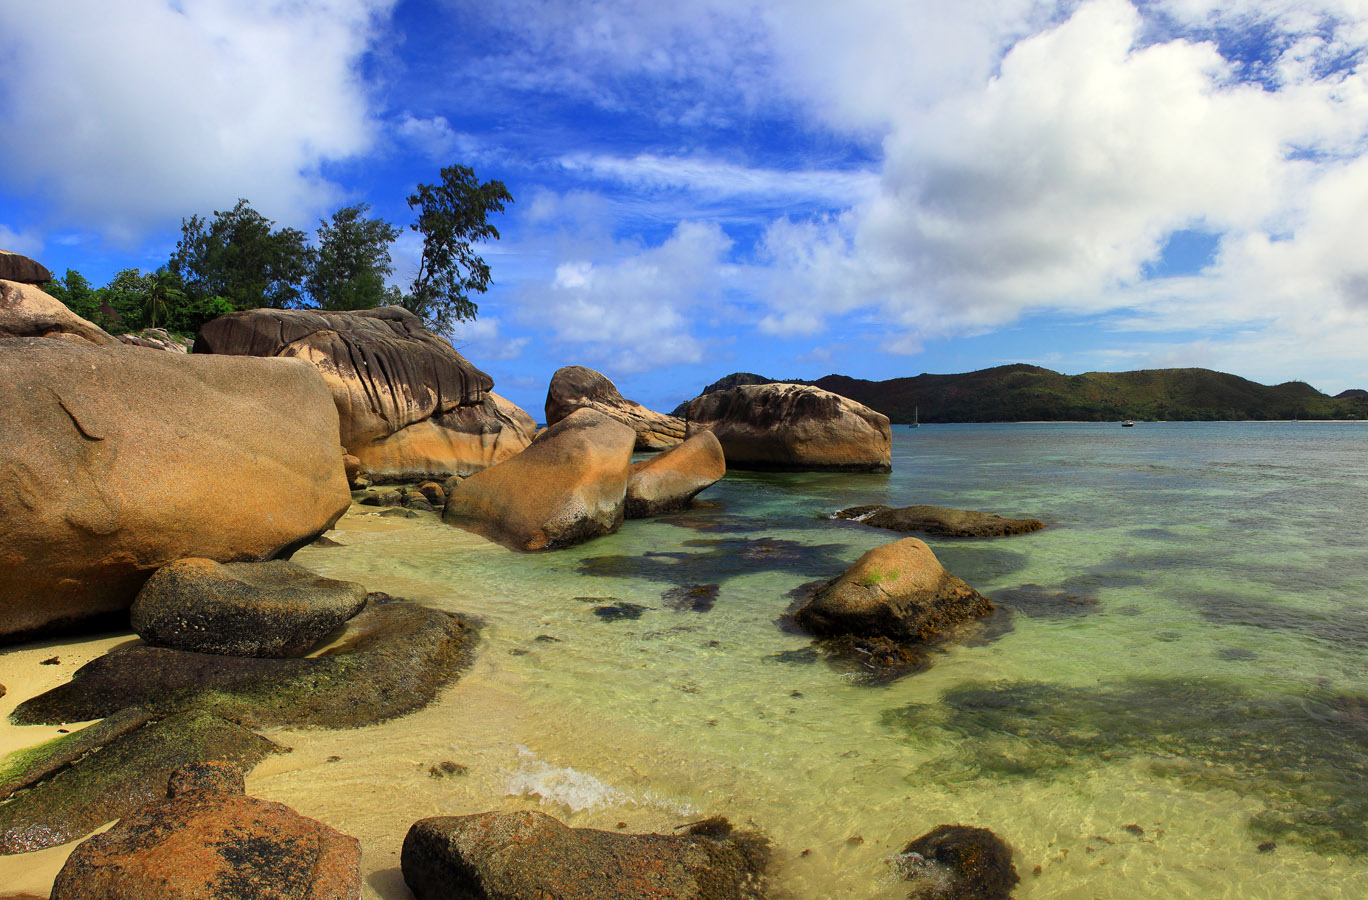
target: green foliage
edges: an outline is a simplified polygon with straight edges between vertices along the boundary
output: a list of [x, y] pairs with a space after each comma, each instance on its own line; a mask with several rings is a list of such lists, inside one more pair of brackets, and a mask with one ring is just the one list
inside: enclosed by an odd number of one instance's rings
[[92, 322], [97, 322], [100, 303], [96, 291], [85, 277], [75, 270], [67, 269], [63, 277], [51, 281], [45, 288], [46, 292], [61, 301], [76, 314]]
[[169, 264], [170, 270], [180, 278], [190, 299], [200, 301], [214, 296], [227, 297], [239, 310], [263, 307], [285, 308], [301, 305], [304, 281], [310, 270], [312, 256], [303, 232], [292, 228], [273, 229], [274, 223], [256, 211], [242, 198], [230, 212], [215, 211], [213, 221], [207, 222], [196, 215], [182, 221], [182, 237]]
[[121, 333], [139, 330], [146, 326], [147, 296], [149, 292], [149, 278], [136, 268], [120, 270], [109, 283], [97, 292], [101, 301], [102, 317], [110, 322], [105, 328], [116, 333]]
[[310, 297], [319, 308], [330, 310], [370, 309], [378, 306], [398, 304], [401, 300], [399, 289], [386, 287], [385, 278], [393, 273], [389, 246], [401, 232], [385, 220], [363, 218], [370, 208], [367, 204], [355, 204], [334, 212], [331, 223], [320, 219], [319, 245], [312, 258], [312, 266], [305, 283]]
[[487, 221], [490, 212], [502, 212], [513, 199], [501, 181], [479, 183], [471, 169], [460, 164], [441, 169], [441, 183], [434, 185], [420, 184], [407, 201], [410, 208], [419, 210], [418, 219], [410, 228], [423, 235], [423, 251], [418, 273], [403, 301], [404, 306], [422, 317], [436, 330], [446, 330], [454, 321], [474, 320], [478, 308], [469, 296], [471, 292], [485, 293], [491, 280], [489, 266], [472, 250], [472, 243], [499, 238], [498, 230]]

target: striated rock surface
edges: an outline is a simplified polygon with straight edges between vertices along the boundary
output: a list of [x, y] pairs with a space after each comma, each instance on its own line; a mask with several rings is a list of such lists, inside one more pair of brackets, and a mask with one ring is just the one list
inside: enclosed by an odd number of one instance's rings
[[328, 530], [350, 505], [336, 434], [338, 414], [317, 372], [297, 361], [154, 353], [119, 345], [100, 347], [40, 338], [0, 339], [0, 409], [23, 428], [0, 428], [0, 642], [127, 608], [152, 572], [169, 562], [188, 557], [244, 562], [286, 556]]
[[190, 339], [173, 336], [165, 329], [153, 327], [144, 329], [139, 332], [118, 335], [118, 340], [126, 344], [148, 348], [183, 354], [189, 353], [193, 343]]
[[361, 890], [359, 841], [317, 821], [303, 816], [284, 805], [245, 796], [241, 771], [226, 763], [206, 763], [178, 770], [170, 779], [169, 797], [122, 818], [111, 830], [83, 841], [72, 853], [54, 882], [52, 900], [331, 900], [356, 900]]
[[582, 408], [549, 428], [524, 452], [451, 486], [443, 514], [444, 520], [515, 550], [547, 550], [563, 548], [618, 529], [623, 521], [629, 467], [636, 436], [632, 429], [597, 411]]
[[697, 397], [687, 407], [689, 434], [709, 429], [718, 437], [730, 469], [891, 472], [891, 431], [888, 417], [838, 395], [805, 385], [776, 383], [760, 385], [743, 385]]
[[60, 301], [32, 285], [8, 280], [0, 280], [0, 338], [13, 337], [51, 337], [79, 344], [104, 345], [118, 345], [119, 341], [99, 327], [75, 314]]
[[686, 508], [696, 495], [722, 478], [727, 470], [721, 445], [711, 432], [703, 431], [659, 455], [632, 465], [627, 486], [625, 514], [627, 518], [642, 518]]
[[556, 371], [549, 387], [545, 407], [546, 425], [553, 425], [578, 409], [589, 408], [602, 413], [634, 429], [636, 433], [636, 450], [661, 451], [677, 445], [686, 438], [686, 423], [677, 417], [656, 412], [623, 397], [613, 382], [597, 371], [582, 366], [567, 366]]
[[864, 505], [841, 510], [835, 514], [836, 518], [858, 521], [869, 526], [903, 532], [915, 532], [944, 537], [992, 537], [1024, 534], [1043, 529], [1043, 523], [1035, 519], [1009, 519], [996, 514], [934, 506], [920, 505], [896, 508], [880, 505]]
[[762, 897], [762, 878], [769, 859], [768, 843], [757, 834], [733, 832], [725, 820], [708, 820], [679, 835], [613, 833], [587, 828], [573, 829], [537, 811], [423, 819], [413, 825], [404, 841], [400, 862], [405, 880], [418, 900], [532, 900], [539, 897], [572, 900], [758, 900]]
[[400, 307], [344, 312], [262, 309], [234, 313], [206, 323], [195, 341], [195, 353], [299, 358], [314, 366], [324, 377], [339, 411], [341, 443], [373, 481], [414, 481], [476, 471], [519, 452], [530, 441], [534, 427], [530, 417], [502, 398], [488, 399], [493, 380], [461, 356], [448, 342], [426, 330], [417, 316]]
[[41, 284], [54, 280], [51, 272], [43, 265], [30, 258], [14, 252], [0, 249], [0, 280], [29, 284]]
[[248, 657], [301, 657], [365, 607], [367, 590], [360, 584], [326, 578], [286, 560], [221, 564], [209, 559], [183, 559], [168, 564], [155, 572], [139, 593], [130, 610], [131, 628], [149, 644], [197, 652]]
[[844, 574], [818, 589], [814, 597], [795, 613], [796, 624], [818, 637], [847, 635], [884, 637], [899, 641], [929, 641], [953, 626], [988, 614], [993, 608], [992, 603], [956, 576], [946, 572], [927, 545], [916, 538], [907, 538], [865, 552]]
[[897, 860], [900, 869], [912, 885], [910, 900], [1011, 900], [1011, 891], [1020, 880], [1012, 860], [1011, 848], [989, 829], [960, 825], [941, 825], [909, 843]]

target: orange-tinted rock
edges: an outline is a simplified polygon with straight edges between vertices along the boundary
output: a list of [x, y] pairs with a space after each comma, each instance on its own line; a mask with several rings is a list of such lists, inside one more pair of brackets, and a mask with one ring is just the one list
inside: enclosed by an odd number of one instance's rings
[[549, 386], [545, 409], [547, 426], [553, 425], [578, 409], [587, 408], [596, 410], [634, 429], [637, 450], [658, 451], [678, 445], [686, 436], [686, 424], [682, 419], [652, 411], [638, 403], [624, 398], [612, 381], [597, 371], [579, 366], [568, 366], [556, 371]]
[[807, 385], [776, 383], [759, 385], [743, 385], [697, 397], [687, 407], [689, 434], [710, 429], [721, 443], [729, 469], [891, 472], [891, 428], [887, 417], [847, 398]]
[[446, 341], [425, 329], [420, 318], [399, 306], [347, 312], [260, 309], [234, 313], [206, 323], [195, 340], [195, 353], [294, 357], [308, 362], [321, 373], [333, 396], [340, 418], [340, 439], [347, 452], [360, 460], [361, 473], [376, 481], [415, 481], [477, 471], [519, 451], [531, 440], [532, 418], [500, 398], [488, 399], [493, 379], [473, 366]]
[[594, 410], [582, 408], [549, 428], [522, 453], [452, 485], [443, 514], [444, 520], [515, 550], [553, 550], [616, 531], [623, 521], [628, 473], [636, 435], [630, 428]]
[[235, 779], [211, 763], [172, 775], [170, 799], [147, 806], [121, 820], [111, 830], [87, 839], [74, 850], [54, 882], [52, 900], [280, 900], [355, 900], [361, 893], [359, 841], [279, 804], [243, 795], [240, 774]]
[[42, 284], [52, 280], [52, 274], [45, 266], [28, 257], [10, 251], [0, 250], [0, 280], [31, 284]]
[[903, 641], [926, 641], [934, 639], [952, 626], [986, 615], [994, 609], [990, 601], [957, 577], [946, 571], [926, 544], [915, 538], [907, 538], [869, 550], [838, 578], [819, 589], [811, 601], [796, 612], [795, 619], [800, 626], [818, 636], [852, 635], [885, 637]]
[[203, 557], [224, 562], [284, 557], [330, 528], [350, 504], [336, 436], [338, 414], [316, 370], [297, 361], [156, 353], [120, 345], [101, 347], [40, 338], [0, 339], [0, 410], [23, 427], [0, 428], [0, 640], [127, 608], [152, 571], [178, 558]]
[[60, 301], [32, 285], [0, 279], [0, 337], [51, 337], [80, 344], [115, 345], [121, 343], [102, 329], [72, 312]]
[[659, 455], [632, 465], [627, 488], [625, 513], [627, 518], [640, 518], [686, 508], [696, 495], [722, 478], [727, 470], [720, 442], [711, 432], [703, 431]]

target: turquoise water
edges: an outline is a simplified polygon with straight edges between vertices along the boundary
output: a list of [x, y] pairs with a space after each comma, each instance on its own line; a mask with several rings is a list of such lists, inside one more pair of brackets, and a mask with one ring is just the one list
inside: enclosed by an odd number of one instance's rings
[[[367, 847], [368, 895], [402, 897], [392, 866], [396, 824], [426, 814], [537, 807], [576, 825], [664, 829], [714, 813], [763, 829], [778, 847], [777, 895], [802, 899], [906, 897], [893, 859], [904, 844], [943, 821], [987, 826], [1011, 842], [1023, 881], [1017, 897], [1363, 897], [1368, 891], [1368, 537], [1368, 427], [1330, 424], [1029, 424], [895, 428], [892, 476], [734, 473], [699, 498], [709, 502], [682, 515], [627, 523], [619, 533], [558, 554], [516, 555], [429, 518], [393, 521], [356, 506], [338, 526], [343, 548], [302, 550], [297, 560], [330, 575], [475, 615], [485, 624], [481, 659], [449, 696], [423, 714], [358, 734], [279, 734], [297, 753], [256, 777], [253, 787], [361, 836]], [[1005, 607], [961, 644], [936, 653], [930, 670], [877, 686], [829, 664], [777, 624], [798, 585], [837, 574], [864, 551], [900, 536], [827, 517], [846, 505], [947, 505], [1043, 519], [1049, 527], [1032, 535], [981, 541], [927, 540], [946, 567]], [[425, 777], [425, 765], [447, 757], [470, 766], [459, 785]], [[341, 779], [363, 793], [320, 800], [318, 787]]]

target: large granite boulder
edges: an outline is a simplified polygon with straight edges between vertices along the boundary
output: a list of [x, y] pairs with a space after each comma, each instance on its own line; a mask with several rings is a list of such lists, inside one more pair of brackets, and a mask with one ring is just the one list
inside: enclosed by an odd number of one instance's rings
[[65, 304], [32, 285], [9, 280], [0, 280], [0, 337], [51, 337], [79, 344], [116, 345], [121, 343], [102, 329], [72, 312]]
[[538, 811], [427, 818], [414, 823], [402, 844], [401, 863], [404, 879], [418, 900], [533, 900], [539, 898], [575, 900], [758, 900], [762, 897], [762, 879], [769, 860], [768, 843], [757, 834], [733, 832], [724, 820], [708, 820], [679, 835], [627, 834], [584, 828], [573, 829]]
[[677, 417], [658, 413], [623, 397], [613, 382], [597, 371], [581, 366], [568, 366], [555, 371], [549, 387], [545, 405], [546, 425], [552, 425], [579, 409], [587, 408], [596, 410], [633, 428], [636, 433], [636, 450], [659, 451], [678, 445], [686, 436], [686, 423]]
[[839, 577], [821, 587], [808, 602], [794, 613], [798, 625], [818, 637], [846, 635], [886, 637], [898, 641], [930, 641], [951, 627], [986, 615], [994, 609], [990, 601], [957, 577], [947, 572], [924, 542], [912, 537], [871, 549]]
[[862, 505], [841, 510], [835, 514], [835, 518], [857, 521], [873, 527], [902, 532], [918, 532], [940, 537], [993, 537], [1025, 534], [1042, 529], [1044, 523], [1035, 519], [1013, 519], [990, 513], [926, 505], [893, 508], [883, 505]]
[[641, 518], [686, 508], [696, 495], [722, 478], [727, 470], [721, 445], [711, 432], [703, 431], [659, 455], [632, 465], [627, 486], [625, 514], [627, 518]]
[[425, 329], [420, 318], [402, 307], [342, 312], [259, 309], [230, 314], [206, 323], [195, 340], [194, 353], [299, 358], [314, 366], [325, 378], [339, 413], [341, 444], [360, 461], [360, 471], [374, 482], [436, 479], [478, 471], [518, 452], [530, 442], [535, 428], [530, 416], [500, 398], [489, 399], [493, 379], [473, 366], [446, 341]]
[[42, 284], [54, 280], [51, 272], [43, 265], [30, 258], [14, 252], [0, 249], [0, 280], [30, 284]]
[[547, 550], [563, 548], [617, 530], [623, 521], [629, 468], [636, 436], [632, 429], [593, 409], [580, 409], [544, 431], [528, 449], [506, 461], [476, 474], [451, 487], [443, 513], [444, 520], [515, 550]]
[[808, 471], [891, 472], [891, 431], [888, 417], [842, 396], [806, 385], [775, 383], [760, 385], [743, 385], [697, 397], [686, 407], [690, 435], [710, 429], [721, 443], [728, 467], [736, 469]]
[[227, 763], [206, 763], [179, 770], [171, 777], [166, 798], [121, 819], [111, 830], [83, 841], [72, 853], [54, 882], [51, 900], [267, 900], [356, 900], [361, 892], [359, 841], [281, 804], [246, 796], [241, 771]]
[[186, 559], [173, 562], [157, 570], [139, 592], [130, 610], [131, 628], [149, 644], [202, 653], [254, 657], [301, 657], [366, 605], [367, 589], [357, 583], [326, 578], [286, 560], [221, 564], [209, 559]]
[[41, 338], [0, 339], [0, 405], [6, 420], [22, 426], [0, 428], [0, 641], [127, 608], [149, 576], [166, 563], [189, 556], [240, 562], [285, 557], [329, 529], [350, 504], [337, 438], [337, 413], [317, 371], [300, 362], [159, 353], [118, 345], [102, 347]]
[[1020, 879], [1013, 863], [1011, 848], [989, 829], [960, 825], [941, 825], [909, 843], [897, 860], [898, 866], [911, 885], [910, 900], [1011, 900], [1011, 892]]

